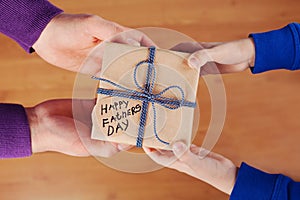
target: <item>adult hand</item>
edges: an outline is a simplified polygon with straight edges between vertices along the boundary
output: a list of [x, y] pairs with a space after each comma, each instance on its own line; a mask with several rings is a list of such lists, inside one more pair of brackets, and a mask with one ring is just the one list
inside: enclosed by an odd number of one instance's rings
[[254, 65], [255, 55], [255, 48], [253, 40], [250, 38], [239, 40], [229, 42], [221, 43], [183, 43], [176, 46], [171, 49], [175, 50], [191, 53], [193, 54], [188, 58], [188, 62], [191, 67], [197, 68], [201, 68], [200, 75], [227, 73], [241, 72]]
[[[104, 19], [98, 16], [85, 14], [68, 14], [62, 13], [53, 18], [43, 31], [39, 38], [35, 43], [33, 47], [38, 55], [51, 64], [61, 67], [65, 69], [77, 72], [79, 69], [83, 61], [94, 47], [102, 41], [105, 40], [113, 39], [114, 42], [123, 43], [134, 45], [143, 44], [141, 45], [148, 46], [153, 45], [153, 42], [140, 32], [129, 29], [118, 24]], [[125, 37], [111, 38], [122, 31], [128, 31]]]
[[172, 145], [173, 151], [154, 151], [148, 148], [144, 148], [145, 152], [157, 163], [170, 168], [175, 169], [179, 171], [187, 174], [205, 182], [213, 186], [227, 194], [231, 194], [236, 178], [238, 168], [228, 159], [218, 154], [211, 152], [209, 152], [205, 158], [201, 158], [201, 151], [206, 151], [192, 144], [189, 150], [183, 142], [177, 142]]
[[91, 114], [95, 101], [93, 100], [73, 100], [73, 106], [77, 106], [77, 112], [80, 113], [75, 120], [72, 112], [72, 99], [65, 99], [63, 100], [52, 100], [44, 102], [32, 108], [25, 108], [30, 126], [32, 143], [32, 149], [33, 153], [52, 151], [58, 152], [74, 156], [87, 156], [91, 155], [105, 157], [109, 157], [128, 147], [127, 145], [123, 145], [91, 139]]

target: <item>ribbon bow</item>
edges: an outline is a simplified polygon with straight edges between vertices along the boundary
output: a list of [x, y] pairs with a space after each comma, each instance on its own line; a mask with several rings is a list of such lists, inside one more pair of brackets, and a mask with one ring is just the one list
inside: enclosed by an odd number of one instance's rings
[[[195, 108], [196, 104], [197, 103], [193, 102], [185, 101], [185, 97], [183, 89], [177, 85], [173, 85], [166, 88], [160, 92], [156, 94], [153, 93], [153, 89], [155, 82], [156, 76], [156, 72], [154, 64], [155, 55], [156, 47], [149, 47], [149, 54], [148, 59], [140, 62], [135, 66], [133, 76], [135, 85], [140, 91], [129, 89], [123, 86], [104, 78], [92, 77], [94, 79], [106, 82], [122, 90], [112, 89], [98, 88], [96, 93], [110, 96], [114, 96], [138, 100], [142, 101], [142, 108], [140, 118], [138, 133], [136, 144], [137, 147], [142, 147], [143, 140], [146, 122], [148, 107], [149, 103], [153, 104], [152, 105], [153, 111], [153, 126], [155, 137], [161, 142], [165, 144], [169, 145], [169, 143], [161, 139], [158, 135], [156, 128], [156, 112], [155, 103], [160, 105], [168, 109], [177, 109], [182, 106], [190, 107]], [[137, 71], [140, 66], [145, 63], [149, 65], [148, 66], [145, 85], [143, 87], [138, 83], [137, 78]], [[172, 98], [164, 97], [163, 94], [172, 89], [177, 89], [181, 95], [181, 99]]]

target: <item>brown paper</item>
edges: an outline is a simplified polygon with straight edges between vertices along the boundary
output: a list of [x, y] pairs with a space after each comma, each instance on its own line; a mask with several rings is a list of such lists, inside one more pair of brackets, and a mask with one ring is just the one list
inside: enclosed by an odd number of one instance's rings
[[[125, 98], [115, 97], [97, 94], [97, 102], [93, 110], [92, 117], [93, 121], [92, 138], [102, 140], [133, 145], [136, 145], [141, 111], [142, 105], [142, 101]], [[188, 66], [186, 60], [189, 54], [160, 49], [156, 49], [154, 64], [156, 71], [156, 78], [153, 93], [155, 94], [160, 92], [167, 87], [172, 85], [176, 85], [182, 88], [184, 92], [186, 101], [195, 102], [198, 82], [198, 77], [199, 71]], [[127, 88], [139, 91], [134, 82], [133, 75], [133, 71], [137, 63], [148, 58], [149, 51], [147, 47], [135, 47], [121, 44], [111, 43], [106, 43], [103, 59], [101, 77], [110, 80]], [[156, 124], [158, 136], [164, 141], [171, 143], [178, 140], [185, 141], [189, 146], [191, 142], [194, 108], [188, 107], [181, 107], [175, 110], [171, 110], [163, 107], [159, 104], [155, 104], [156, 116]], [[143, 146], [164, 149], [170, 149], [170, 146], [161, 142], [155, 137], [153, 125], [154, 124], [153, 109], [151, 103], [149, 103], [143, 142]], [[138, 69], [137, 76], [138, 83], [143, 86], [146, 80], [147, 64], [145, 64]], [[181, 97], [180, 93], [174, 89], [164, 94], [164, 97], [170, 97], [180, 99]], [[99, 87], [110, 89], [120, 89], [100, 80]]]

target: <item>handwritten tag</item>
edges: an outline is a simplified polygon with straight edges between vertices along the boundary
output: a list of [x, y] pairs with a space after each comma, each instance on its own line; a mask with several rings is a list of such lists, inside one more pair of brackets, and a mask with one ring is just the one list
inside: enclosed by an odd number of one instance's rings
[[133, 123], [133, 119], [135, 118], [135, 121], [138, 121], [138, 117], [141, 110], [141, 103], [135, 102], [124, 99], [116, 100], [112, 100], [115, 98], [109, 98], [105, 99], [100, 102], [99, 109], [97, 108], [96, 112], [98, 113], [97, 117], [100, 118], [100, 122], [101, 132], [105, 134], [107, 137], [111, 137], [123, 134], [125, 132], [126, 132], [129, 126], [129, 123]]

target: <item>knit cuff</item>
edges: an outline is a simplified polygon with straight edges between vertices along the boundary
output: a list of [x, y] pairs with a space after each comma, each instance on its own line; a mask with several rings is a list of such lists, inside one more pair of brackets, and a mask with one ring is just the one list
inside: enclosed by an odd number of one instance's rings
[[273, 194], [277, 179], [281, 176], [280, 175], [274, 174], [269, 174], [256, 169], [250, 166], [245, 163], [242, 163], [240, 169], [239, 168], [237, 179], [234, 188], [230, 197], [230, 200], [251, 200], [255, 199], [264, 200], [270, 200]]
[[56, 7], [47, 1], [45, 0], [2, 0], [0, 6], [0, 22], [0, 31], [6, 35], [10, 37], [20, 44], [21, 47], [25, 49], [28, 53], [34, 52], [32, 46], [37, 40], [44, 29], [51, 20], [54, 17], [62, 12], [62, 10]]
[[300, 28], [299, 24], [292, 23], [287, 26], [278, 30], [271, 31], [263, 33], [250, 34], [249, 37], [252, 37], [255, 44], [255, 51], [256, 53], [255, 58], [255, 62], [254, 66], [251, 70], [253, 74], [264, 72], [269, 70], [282, 69], [295, 70], [300, 68], [300, 53], [299, 46]]
[[8, 158], [12, 158], [25, 157], [32, 155], [30, 129], [25, 110], [23, 106], [15, 104], [0, 104], [0, 114], [1, 112], [0, 119], [0, 159]]

